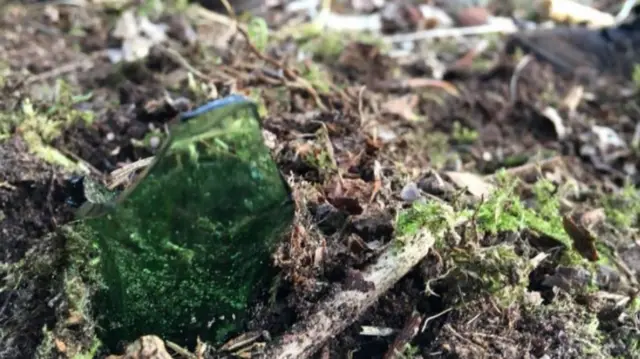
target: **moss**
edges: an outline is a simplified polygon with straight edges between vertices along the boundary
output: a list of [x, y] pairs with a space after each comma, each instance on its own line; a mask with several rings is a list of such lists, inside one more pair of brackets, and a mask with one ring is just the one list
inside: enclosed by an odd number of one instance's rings
[[206, 102], [218, 96], [217, 90], [214, 84], [210, 84], [203, 82], [197, 80], [193, 74], [190, 71], [187, 75], [187, 87], [189, 91], [191, 96], [196, 103]]
[[264, 90], [256, 87], [255, 88], [251, 88], [250, 91], [249, 97], [253, 102], [257, 104], [258, 108], [258, 112], [261, 117], [265, 117], [268, 116], [268, 109], [265, 102], [263, 95]]
[[640, 65], [635, 65], [634, 68], [632, 77], [634, 83], [637, 88], [640, 88]]
[[46, 359], [51, 358], [53, 353], [55, 349], [54, 336], [51, 330], [48, 329], [46, 325], [43, 329], [43, 338], [39, 345], [34, 354], [34, 359]]
[[481, 248], [453, 249], [450, 254], [452, 265], [449, 281], [459, 287], [459, 295], [454, 296], [455, 303], [476, 299], [487, 294], [494, 296], [503, 307], [507, 307], [512, 303], [518, 303], [524, 294], [528, 283], [528, 275], [531, 269], [527, 260], [515, 253], [513, 246], [504, 244]]
[[533, 230], [551, 237], [571, 248], [571, 242], [564, 229], [559, 211], [559, 201], [555, 193], [553, 184], [547, 180], [540, 180], [534, 186], [534, 190], [536, 202], [534, 207], [527, 207], [515, 192], [518, 182], [508, 177], [503, 169], [497, 177], [497, 189], [488, 200], [481, 204], [478, 210], [478, 223], [481, 230], [490, 233], [519, 231], [525, 229]]
[[414, 235], [421, 229], [426, 228], [434, 233], [438, 233], [448, 228], [455, 223], [458, 217], [463, 215], [469, 212], [459, 213], [455, 213], [451, 207], [442, 204], [436, 201], [431, 201], [427, 202], [417, 202], [408, 209], [400, 212], [396, 219], [396, 237], [402, 237]]
[[92, 94], [76, 95], [65, 81], [58, 80], [54, 89], [55, 98], [53, 104], [49, 106], [40, 105], [38, 109], [28, 98], [23, 101], [20, 111], [7, 113], [0, 113], [0, 139], [6, 139], [14, 132], [20, 134], [28, 145], [30, 151], [49, 163], [61, 166], [69, 170], [78, 170], [86, 173], [86, 169], [77, 164], [49, 144], [60, 136], [65, 129], [70, 127], [80, 121], [89, 124], [95, 119], [92, 111], [84, 111], [76, 109], [77, 104], [89, 100]]
[[586, 358], [606, 358], [610, 356], [605, 348], [605, 335], [599, 330], [600, 322], [596, 313], [591, 312], [588, 307], [581, 306], [575, 302], [571, 296], [567, 295], [563, 295], [555, 300], [549, 305], [544, 306], [526, 307], [528, 312], [526, 316], [532, 316], [531, 320], [538, 320], [544, 323], [550, 321], [550, 318], [555, 318], [557, 330], [561, 330], [565, 335], [562, 341], [558, 340], [558, 344], [562, 343], [562, 347], [555, 348], [555, 351], [566, 351], [568, 347], [578, 351], [577, 357]]
[[313, 87], [315, 89], [321, 93], [329, 93], [331, 89], [332, 82], [329, 73], [325, 70], [319, 65], [315, 63], [309, 63], [301, 66], [302, 70], [301, 76], [308, 81]]
[[298, 41], [303, 51], [311, 54], [313, 60], [329, 64], [334, 63], [350, 43], [357, 42], [373, 45], [384, 50], [386, 46], [382, 40], [378, 37], [364, 32], [347, 32], [322, 29], [315, 26], [304, 26], [301, 31], [296, 31], [294, 36]]
[[457, 121], [453, 124], [453, 130], [452, 139], [459, 144], [471, 144], [476, 141], [479, 135], [477, 131], [464, 127]]
[[91, 347], [86, 351], [84, 352], [78, 353], [72, 356], [71, 359], [91, 359], [96, 358], [96, 355], [102, 344], [98, 339], [94, 337]]
[[638, 221], [638, 217], [640, 214], [640, 194], [636, 188], [630, 184], [626, 184], [621, 191], [613, 194], [603, 196], [602, 200], [605, 210], [606, 217], [609, 222], [618, 228], [623, 229], [637, 226]]
[[247, 27], [247, 32], [252, 43], [256, 48], [262, 52], [266, 50], [269, 39], [269, 30], [267, 24], [265, 20], [259, 17], [254, 17], [249, 20]]
[[430, 130], [422, 130], [422, 129], [406, 136], [407, 146], [417, 153], [424, 153], [428, 155], [430, 166], [436, 169], [440, 169], [446, 162], [450, 151], [449, 136], [442, 132]]

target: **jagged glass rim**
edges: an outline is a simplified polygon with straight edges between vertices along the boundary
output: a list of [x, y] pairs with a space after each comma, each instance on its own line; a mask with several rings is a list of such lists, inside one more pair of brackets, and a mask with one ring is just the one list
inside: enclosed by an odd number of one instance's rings
[[[149, 173], [154, 169], [156, 165], [163, 157], [170, 148], [173, 142], [172, 140], [176, 132], [182, 130], [181, 126], [191, 120], [214, 111], [218, 112], [217, 116], [222, 117], [230, 114], [239, 109], [249, 109], [261, 129], [263, 125], [262, 117], [259, 114], [258, 107], [255, 102], [240, 94], [233, 94], [228, 96], [210, 101], [190, 111], [184, 112], [179, 115], [180, 122], [173, 125], [163, 143], [158, 151], [154, 156], [153, 161], [138, 175], [133, 184], [128, 187], [113, 198], [110, 204], [98, 204], [87, 201], [80, 206], [76, 212], [79, 217], [84, 218], [102, 214], [102, 209], [111, 208], [123, 202], [131, 195], [138, 185], [144, 181]], [[284, 202], [289, 203], [294, 202], [292, 190], [282, 173], [278, 171], [285, 189], [287, 193], [287, 197]], [[89, 208], [99, 206], [97, 215]], [[204, 121], [202, 126], [212, 126]], [[261, 137], [259, 141], [264, 141]]]

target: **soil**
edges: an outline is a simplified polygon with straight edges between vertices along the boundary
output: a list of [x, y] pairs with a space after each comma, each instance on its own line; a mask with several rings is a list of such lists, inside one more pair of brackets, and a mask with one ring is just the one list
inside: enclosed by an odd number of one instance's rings
[[[635, 137], [637, 104], [603, 93], [580, 102], [573, 117], [562, 103], [573, 84], [541, 63], [532, 63], [519, 76], [513, 102], [510, 86], [516, 66], [498, 60], [499, 48], [482, 55], [492, 65], [480, 70], [451, 71], [445, 78], [459, 91], [456, 97], [436, 88], [385, 89], [382, 80], [428, 76], [418, 63], [400, 66], [393, 60], [365, 45], [348, 47], [338, 61], [321, 63], [340, 85], [318, 96], [328, 109], [320, 110], [309, 90], [285, 88], [260, 71], [259, 58], [248, 48], [238, 45], [217, 65], [203, 54], [211, 50], [206, 39], [210, 30], [206, 24], [194, 27], [202, 43], [195, 46], [185, 45], [178, 36], [172, 39], [184, 58], [209, 78], [219, 94], [258, 91], [267, 109], [263, 127], [274, 137], [273, 155], [282, 171], [291, 178], [299, 209], [291, 240], [285, 241], [274, 257], [283, 274], [275, 307], [259, 303], [246, 330], [266, 330], [274, 338], [307, 315], [329, 291], [356, 283], [352, 276], [375, 257], [368, 248], [378, 248], [392, 241], [396, 214], [409, 206], [399, 195], [409, 178], [434, 196], [451, 200], [453, 183], [436, 189], [427, 185], [436, 172], [451, 170], [488, 174], [541, 160], [563, 157], [565, 174], [595, 192], [608, 193], [629, 181], [636, 186], [639, 182], [637, 152], [628, 151], [611, 158], [597, 151], [585, 155], [584, 147], [595, 142], [586, 136], [592, 123], [610, 127], [630, 144]], [[39, 4], [26, 4], [3, 11], [0, 20], [0, 110], [5, 113], [18, 112], [25, 98], [31, 98], [38, 110], [50, 107], [51, 89], [57, 78], [67, 82], [76, 95], [91, 93], [92, 97], [75, 106], [94, 113], [96, 119], [90, 124], [76, 120], [49, 144], [75, 160], [81, 160], [98, 179], [123, 165], [153, 155], [154, 147], [143, 144], [148, 135], [173, 121], [181, 106], [165, 102], [166, 96], [194, 105], [201, 100], [188, 83], [185, 69], [165, 52], [154, 48], [145, 60], [132, 65], [113, 65], [102, 52], [116, 41], [109, 35], [118, 14], [92, 7], [56, 6], [57, 21]], [[469, 306], [454, 301], [456, 284], [445, 280], [426, 287], [427, 281], [444, 273], [445, 263], [434, 252], [346, 330], [328, 343], [322, 358], [384, 358], [396, 336], [361, 336], [362, 325], [401, 330], [415, 310], [431, 321], [411, 342], [416, 357], [469, 358], [591, 358], [585, 343], [593, 339], [579, 329], [598, 317], [598, 330], [607, 333], [607, 353], [623, 358], [640, 358], [623, 344], [626, 333], [639, 333], [640, 318], [622, 319], [611, 306], [585, 303], [543, 285], [545, 275], [554, 274], [557, 261], [537, 269], [530, 275], [528, 287], [547, 301], [546, 307], [531, 310], [518, 305], [499, 307], [490, 296], [479, 295]], [[45, 351], [52, 357], [63, 357], [74, 350], [89, 350], [94, 329], [91, 320], [68, 322], [73, 314], [64, 300], [67, 245], [58, 230], [72, 220], [74, 207], [69, 203], [69, 180], [76, 174], [33, 155], [17, 126], [10, 126], [8, 135], [0, 145], [0, 220], [0, 265], [22, 267], [22, 272], [4, 272], [0, 294], [0, 329], [0, 356], [4, 358], [28, 358]], [[382, 109], [390, 100], [421, 94], [413, 110], [422, 119], [415, 121]], [[510, 242], [529, 249], [534, 241], [526, 231], [483, 237], [482, 248]], [[541, 113], [546, 106], [558, 107], [569, 131], [561, 140], [553, 123]], [[170, 23], [177, 34], [185, 20], [179, 15], [163, 15], [158, 21]], [[56, 348], [47, 352], [41, 344], [46, 337], [44, 326], [57, 338]], [[466, 141], [455, 133], [459, 124], [477, 133], [477, 137]], [[288, 45], [274, 42], [271, 53], [286, 53]], [[601, 206], [587, 198], [580, 202], [581, 210]], [[328, 143], [333, 147], [333, 159], [320, 158]], [[458, 49], [442, 56], [457, 59], [465, 52]], [[523, 179], [531, 184], [539, 174], [531, 170]], [[627, 264], [640, 274], [640, 259]], [[538, 246], [532, 254], [522, 256], [528, 260], [544, 246]], [[334, 161], [344, 182], [340, 187]], [[375, 189], [381, 177], [385, 179], [383, 187]], [[23, 273], [19, 280], [6, 273]]]

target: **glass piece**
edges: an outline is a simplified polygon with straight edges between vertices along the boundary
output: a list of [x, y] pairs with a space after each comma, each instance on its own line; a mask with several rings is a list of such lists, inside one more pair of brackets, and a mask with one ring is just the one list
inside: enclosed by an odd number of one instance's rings
[[84, 194], [88, 201], [81, 207], [83, 219], [77, 223], [77, 229], [97, 242], [101, 252], [102, 275], [105, 286], [94, 302], [95, 312], [102, 317], [99, 322], [103, 330], [101, 339], [112, 348], [120, 341], [131, 341], [142, 335], [153, 333], [184, 345], [193, 345], [197, 338], [220, 342], [245, 319], [248, 304], [269, 286], [273, 274], [270, 262], [275, 245], [293, 221], [294, 207], [290, 189], [279, 171], [262, 139], [260, 122], [255, 104], [239, 96], [234, 96], [204, 106], [182, 116], [183, 121], [172, 128], [168, 139], [151, 164], [134, 184], [112, 199], [100, 191]]

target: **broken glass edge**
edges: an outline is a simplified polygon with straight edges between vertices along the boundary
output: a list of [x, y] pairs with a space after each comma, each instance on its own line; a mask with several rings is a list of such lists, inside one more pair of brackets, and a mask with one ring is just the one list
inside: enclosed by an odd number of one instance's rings
[[[155, 166], [159, 158], [167, 153], [170, 145], [174, 140], [176, 132], [185, 131], [184, 125], [199, 117], [212, 111], [221, 111], [219, 118], [245, 107], [251, 111], [260, 128], [263, 126], [262, 119], [259, 113], [257, 104], [246, 97], [239, 94], [234, 94], [223, 98], [213, 100], [192, 110], [185, 112], [180, 115], [181, 122], [172, 126], [167, 137], [154, 157], [153, 161], [138, 175], [134, 183], [124, 190], [119, 192], [115, 191], [109, 192], [105, 189], [101, 189], [95, 181], [91, 180], [85, 183], [91, 183], [89, 192], [85, 189], [85, 198], [98, 197], [104, 199], [99, 201], [92, 201], [88, 200], [81, 204], [76, 211], [76, 218], [82, 219], [100, 216], [115, 208], [116, 205], [124, 201]], [[285, 204], [294, 202], [293, 193], [289, 184], [280, 170], [279, 174], [287, 191], [287, 196]], [[266, 151], [270, 150], [264, 145]], [[260, 139], [264, 144], [264, 139]]]
[[[256, 141], [250, 140], [250, 148], [266, 156], [259, 156], [266, 162], [262, 163], [270, 168], [271, 180], [268, 182], [277, 181], [274, 176], [277, 174], [281, 183], [280, 189], [275, 189], [287, 195], [285, 201], [279, 205], [272, 202], [271, 208], [254, 209], [253, 211], [259, 214], [257, 217], [253, 216], [241, 219], [239, 224], [234, 220], [233, 226], [224, 231], [232, 235], [239, 230], [242, 232], [242, 228], [237, 228], [253, 223], [250, 227], [254, 226], [259, 222], [271, 223], [275, 226], [271, 229], [267, 229], [265, 233], [274, 233], [292, 224], [295, 211], [294, 203], [291, 189], [270, 153], [269, 149], [264, 143], [260, 130], [262, 126], [259, 115], [257, 115], [257, 106], [250, 101], [228, 101], [224, 102], [224, 106], [213, 106], [209, 104], [202, 106], [206, 111], [196, 109], [193, 113], [198, 113], [198, 116], [189, 117], [187, 123], [181, 123], [173, 128], [164, 145], [154, 161], [136, 181], [136, 186], [146, 179], [148, 174], [152, 173], [158, 164], [162, 162], [176, 140], [179, 142], [181, 136], [189, 137], [191, 134], [201, 132], [197, 130], [206, 130], [215, 129], [216, 126], [221, 127], [226, 119], [233, 118], [236, 111], [247, 110], [250, 112], [251, 116], [245, 116], [245, 120], [257, 120], [257, 126], [253, 127], [251, 139], [255, 137]], [[107, 251], [114, 253], [122, 251], [129, 252], [139, 252], [135, 240], [131, 243], [121, 243], [118, 240], [119, 246], [123, 247], [115, 252]], [[116, 264], [118, 261], [117, 256], [112, 258], [104, 258], [109, 262], [113, 263], [110, 271], [118, 271], [117, 267], [122, 266]], [[121, 193], [118, 197], [119, 202], [126, 200], [134, 192], [132, 188], [125, 193]], [[171, 246], [171, 242], [167, 250], [174, 251], [183, 249], [180, 247]], [[211, 117], [204, 117], [207, 113], [210, 113], [214, 111], [215, 115]], [[200, 121], [188, 121], [203, 116]], [[107, 206], [107, 209], [114, 209], [115, 202], [111, 206]], [[120, 283], [121, 279], [111, 278]], [[277, 223], [269, 221], [278, 219]], [[103, 253], [108, 257], [110, 253]], [[119, 291], [121, 292], [124, 288], [123, 286]], [[243, 296], [248, 293], [243, 294], [236, 294]], [[155, 187], [152, 183], [150, 187]], [[104, 203], [100, 204], [104, 207]], [[261, 229], [260, 233], [264, 233]]]

